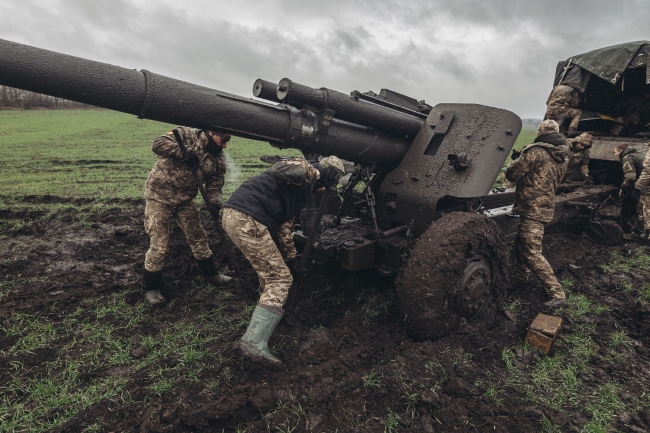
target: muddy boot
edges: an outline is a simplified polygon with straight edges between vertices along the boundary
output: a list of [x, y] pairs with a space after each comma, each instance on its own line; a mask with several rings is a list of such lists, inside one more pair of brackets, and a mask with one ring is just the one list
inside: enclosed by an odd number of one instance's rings
[[208, 258], [200, 260], [197, 259], [198, 266], [201, 274], [206, 281], [212, 284], [219, 286], [225, 285], [231, 282], [233, 278], [223, 275], [219, 274], [219, 273], [214, 262], [213, 256], [208, 257]]
[[268, 347], [268, 341], [285, 312], [282, 308], [266, 305], [258, 305], [254, 311], [248, 328], [241, 340], [235, 343], [235, 347], [243, 356], [256, 362], [260, 362], [268, 366], [275, 367], [280, 367], [283, 365], [281, 360], [272, 355]]
[[145, 298], [150, 305], [155, 306], [164, 306], [167, 300], [161, 295], [162, 281], [162, 271], [153, 272], [143, 269], [143, 275], [142, 288]]
[[543, 304], [543, 305], [552, 309], [568, 306], [567, 305], [566, 299], [563, 298], [553, 297], [548, 301]]
[[567, 305], [566, 300], [566, 294], [559, 284], [560, 283], [556, 283], [546, 288], [548, 297], [549, 295], [549, 300], [543, 304], [544, 306], [549, 307], [553, 309]]

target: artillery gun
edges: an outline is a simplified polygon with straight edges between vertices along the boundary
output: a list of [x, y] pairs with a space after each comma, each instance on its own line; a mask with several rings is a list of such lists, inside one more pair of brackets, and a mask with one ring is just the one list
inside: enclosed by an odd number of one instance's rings
[[[506, 294], [508, 257], [505, 239], [514, 237], [518, 219], [511, 213], [514, 190], [492, 191], [493, 185], [521, 129], [521, 119], [509, 111], [481, 105], [444, 103], [432, 106], [384, 88], [379, 94], [354, 92], [348, 95], [327, 88], [315, 89], [283, 78], [277, 85], [260, 79], [254, 83], [253, 94], [270, 102], [260, 102], [145, 71], [133, 70], [0, 40], [0, 84], [60, 97], [163, 122], [223, 132], [271, 143], [272, 147], [300, 149], [308, 160], [333, 154], [351, 163], [350, 176], [343, 188], [333, 195], [328, 222], [319, 233], [314, 258], [335, 261], [351, 271], [375, 268], [384, 277], [397, 277], [396, 289], [406, 329], [416, 339], [439, 338], [451, 332], [464, 319], [488, 324]], [[577, 189], [557, 198], [555, 222], [574, 216], [586, 208], [592, 208], [614, 190], [610, 187], [601, 186], [586, 190]], [[294, 235], [299, 244], [307, 238], [298, 230]]]

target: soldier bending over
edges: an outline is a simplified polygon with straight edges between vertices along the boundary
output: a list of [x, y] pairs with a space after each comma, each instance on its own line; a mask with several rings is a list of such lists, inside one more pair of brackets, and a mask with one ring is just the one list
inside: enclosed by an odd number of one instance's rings
[[152, 145], [152, 151], [159, 157], [148, 177], [144, 195], [146, 199], [144, 222], [146, 232], [150, 237], [150, 247], [145, 256], [143, 275], [143, 290], [147, 301], [153, 305], [162, 305], [166, 301], [160, 291], [162, 287], [162, 270], [169, 250], [168, 246], [172, 219], [176, 221], [186, 236], [193, 254], [197, 260], [200, 272], [207, 281], [213, 284], [220, 285], [229, 283], [233, 278], [219, 274], [213, 259], [213, 254], [209, 247], [206, 233], [201, 224], [199, 213], [193, 201], [198, 192], [198, 187], [190, 169], [198, 167], [212, 206], [218, 209], [222, 207], [222, 190], [226, 168], [225, 158], [223, 151], [231, 137], [227, 134], [218, 134], [214, 132], [183, 127], [177, 129], [189, 153], [188, 159], [183, 159], [180, 147], [171, 131], [155, 139]]
[[544, 226], [553, 219], [555, 200], [555, 191], [566, 173], [568, 149], [565, 137], [559, 133], [558, 124], [552, 120], [545, 120], [538, 126], [538, 135], [534, 142], [523, 149], [520, 156], [509, 164], [506, 173], [507, 179], [516, 183], [515, 200], [513, 213], [520, 215], [520, 221], [515, 243], [516, 264], [515, 277], [515, 285], [523, 285], [527, 282], [531, 270], [541, 279], [550, 298], [544, 305], [551, 307], [564, 306], [566, 296], [551, 267], [542, 254], [542, 241], [544, 233]]
[[590, 149], [592, 145], [592, 135], [588, 133], [581, 133], [577, 138], [566, 140], [569, 147], [568, 164], [565, 178], [570, 177], [572, 172], [575, 167], [579, 167], [581, 176], [583, 180], [589, 183], [593, 183], [593, 180], [589, 174], [589, 170], [588, 166], [590, 159]]
[[261, 285], [262, 293], [246, 333], [235, 346], [242, 355], [253, 360], [276, 366], [282, 365], [281, 361], [270, 353], [267, 342], [284, 314], [283, 306], [293, 281], [292, 276], [275, 241], [280, 243], [285, 259], [295, 258], [296, 251], [290, 234], [292, 218], [301, 211], [315, 190], [331, 185], [336, 185], [340, 176], [344, 174], [343, 161], [332, 155], [313, 165], [303, 159], [297, 158], [276, 163], [271, 169], [246, 181], [234, 192], [226, 203], [223, 213], [223, 227], [227, 234], [239, 248], [257, 273]]

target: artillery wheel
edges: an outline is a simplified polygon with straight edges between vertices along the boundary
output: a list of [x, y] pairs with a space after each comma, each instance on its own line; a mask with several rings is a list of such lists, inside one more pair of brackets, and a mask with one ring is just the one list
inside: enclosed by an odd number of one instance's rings
[[436, 221], [419, 237], [411, 253], [402, 275], [395, 283], [400, 309], [408, 334], [416, 340], [437, 339], [454, 332], [462, 318], [478, 326], [488, 327], [494, 322], [497, 306], [504, 298], [508, 284], [507, 278], [508, 254], [506, 240], [497, 224], [483, 215], [463, 212], [455, 212], [446, 215]]

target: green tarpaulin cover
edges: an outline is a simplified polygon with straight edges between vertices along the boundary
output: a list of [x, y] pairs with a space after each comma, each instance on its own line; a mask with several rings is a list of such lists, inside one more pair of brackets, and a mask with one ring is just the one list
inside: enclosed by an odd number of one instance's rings
[[638, 67], [647, 65], [646, 57], [650, 54], [650, 41], [636, 41], [598, 49], [572, 57], [559, 63], [556, 72], [554, 85], [558, 85], [567, 65], [577, 65], [584, 70], [596, 76], [613, 84], [616, 84], [628, 66]]

